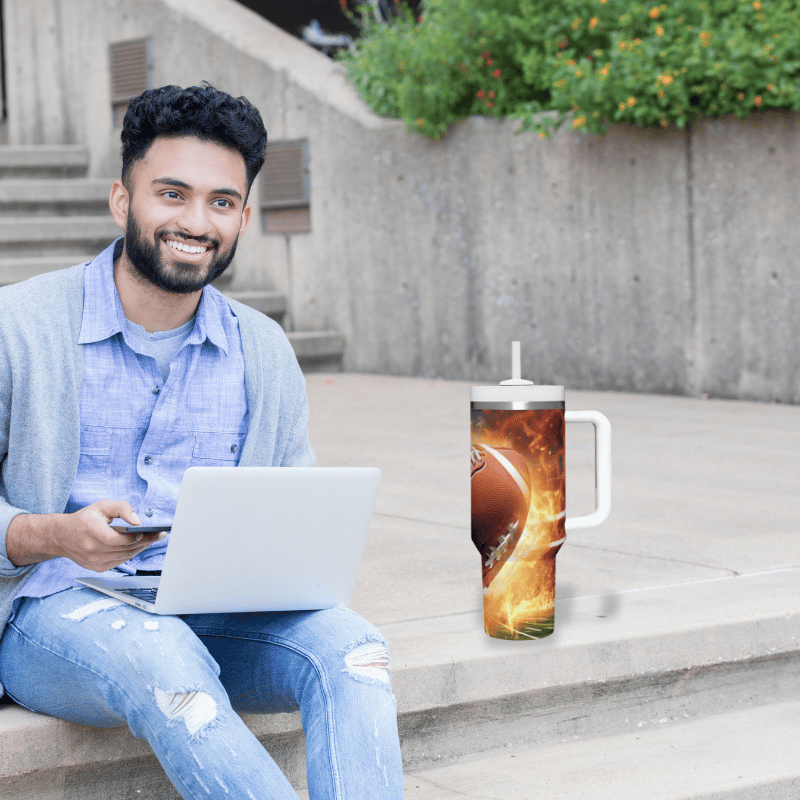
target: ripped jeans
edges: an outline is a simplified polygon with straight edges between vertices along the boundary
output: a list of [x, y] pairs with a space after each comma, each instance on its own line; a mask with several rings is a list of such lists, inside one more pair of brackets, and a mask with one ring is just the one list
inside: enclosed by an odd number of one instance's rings
[[298, 800], [289, 782], [236, 712], [282, 712], [300, 709], [306, 740], [308, 790], [313, 800], [401, 800], [403, 793], [395, 701], [389, 683], [388, 649], [376, 628], [348, 609], [299, 612], [201, 614], [178, 617], [152, 615], [86, 588], [69, 590], [44, 598], [24, 598], [0, 642], [0, 680], [12, 698], [32, 710], [87, 725], [109, 727], [128, 725], [134, 736], [148, 741], [181, 798], [224, 797], [228, 800]]

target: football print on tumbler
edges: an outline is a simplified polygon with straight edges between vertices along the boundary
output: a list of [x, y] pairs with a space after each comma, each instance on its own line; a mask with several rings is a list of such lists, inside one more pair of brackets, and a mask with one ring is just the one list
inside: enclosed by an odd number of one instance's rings
[[485, 631], [492, 637], [508, 639], [538, 639], [553, 633], [555, 590], [555, 556], [565, 539], [564, 402], [552, 404], [561, 407], [524, 410], [475, 409], [474, 403], [471, 418], [471, 483], [472, 539], [482, 558]]

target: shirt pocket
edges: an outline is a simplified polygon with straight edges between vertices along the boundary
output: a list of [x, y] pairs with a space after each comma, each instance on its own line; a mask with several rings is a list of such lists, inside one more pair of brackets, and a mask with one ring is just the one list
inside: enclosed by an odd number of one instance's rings
[[97, 427], [83, 426], [80, 433], [80, 448], [79, 473], [94, 476], [103, 475], [108, 465], [111, 454], [113, 429]]
[[237, 466], [240, 458], [246, 435], [242, 433], [231, 433], [204, 432], [195, 434], [191, 462], [191, 466]]

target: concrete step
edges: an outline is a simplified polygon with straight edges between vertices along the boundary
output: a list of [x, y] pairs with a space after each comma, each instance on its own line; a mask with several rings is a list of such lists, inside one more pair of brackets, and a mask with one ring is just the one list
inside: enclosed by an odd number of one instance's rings
[[108, 215], [108, 199], [112, 180], [105, 178], [99, 179], [77, 178], [7, 178], [0, 181], [0, 212], [4, 217], [19, 216]]
[[341, 360], [344, 350], [344, 337], [336, 331], [293, 331], [286, 334], [302, 367], [304, 372], [337, 371], [341, 370]]
[[109, 215], [80, 217], [48, 216], [40, 216], [0, 219], [0, 251], [5, 259], [23, 256], [37, 257], [52, 256], [75, 256], [73, 263], [87, 252], [97, 253], [120, 234], [120, 230]]
[[661, 800], [783, 800], [800, 797], [800, 761], [797, 750], [800, 739], [800, 701], [754, 707], [671, 724], [665, 719], [661, 725], [596, 739], [582, 740], [577, 737], [545, 746], [509, 740], [502, 749], [454, 763], [405, 773], [404, 800], [459, 800], [464, 797], [491, 800], [530, 800], [540, 797], [550, 800], [640, 800], [657, 797]]
[[16, 178], [29, 177], [78, 177], [85, 174], [89, 165], [89, 153], [85, 147], [73, 145], [1, 145], [0, 150], [0, 178], [12, 177]]
[[[546, 772], [562, 745], [579, 746], [574, 763], [565, 752], [561, 764], [573, 764], [574, 781], [581, 778], [579, 764], [599, 765], [603, 756], [643, 741], [669, 765], [663, 780], [676, 778], [669, 750], [682, 740], [705, 742], [685, 771], [697, 773], [696, 789], [712, 786], [705, 794], [663, 794], [668, 799], [738, 800], [795, 796], [768, 793], [797, 781], [800, 763], [795, 756], [800, 726], [800, 594], [796, 590], [800, 568], [557, 601], [555, 634], [537, 642], [500, 641], [484, 636], [480, 611], [380, 625], [390, 644], [393, 688], [398, 701], [399, 723], [407, 787], [463, 793], [419, 795], [420, 800], [437, 797], [535, 798], [559, 787], [556, 772]], [[43, 717], [11, 705], [0, 707], [0, 781], [15, 798], [109, 800], [119, 797], [176, 798], [147, 746], [122, 729], [93, 729]], [[779, 779], [765, 779], [759, 761], [740, 781], [766, 787], [766, 794], [726, 794], [707, 780], [717, 741], [724, 750], [727, 735], [752, 725], [751, 741], [757, 741], [765, 721], [774, 720], [779, 733], [765, 744]], [[244, 716], [245, 720], [299, 790], [305, 787], [303, 738], [298, 714]], [[487, 758], [487, 768], [508, 764], [511, 754], [526, 765], [516, 780], [493, 794], [485, 781], [470, 789], [473, 772], [457, 785], [458, 770]], [[662, 794], [613, 794], [617, 773], [597, 769], [594, 785], [608, 794], [552, 794], [553, 798], [643, 798]], [[662, 775], [641, 751], [630, 762], [642, 763], [638, 788], [662, 787]], [[538, 783], [539, 774], [551, 775], [550, 782]], [[499, 754], [496, 749], [507, 744], [514, 748]], [[749, 761], [740, 755], [736, 759], [743, 768]]]
[[66, 268], [85, 261], [91, 261], [97, 253], [84, 252], [79, 254], [57, 256], [23, 256], [0, 258], [0, 285], [6, 285], [25, 280], [41, 273]]
[[254, 290], [226, 290], [222, 292], [231, 298], [251, 307], [274, 319], [280, 323], [287, 309], [287, 300], [285, 295], [279, 292]]

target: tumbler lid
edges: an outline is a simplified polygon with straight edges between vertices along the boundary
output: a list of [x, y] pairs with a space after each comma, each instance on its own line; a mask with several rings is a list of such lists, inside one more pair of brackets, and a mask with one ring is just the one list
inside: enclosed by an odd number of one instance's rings
[[471, 387], [471, 403], [476, 404], [492, 404], [492, 407], [524, 410], [524, 409], [564, 407], [564, 386], [556, 386], [536, 385], [532, 382], [521, 378], [520, 341], [512, 341], [512, 378], [497, 385]]
[[525, 404], [534, 403], [560, 403], [562, 408], [565, 398], [564, 386], [544, 385], [531, 385], [501, 385], [473, 386], [470, 391], [471, 401], [475, 403], [495, 403], [512, 404], [521, 403]]

